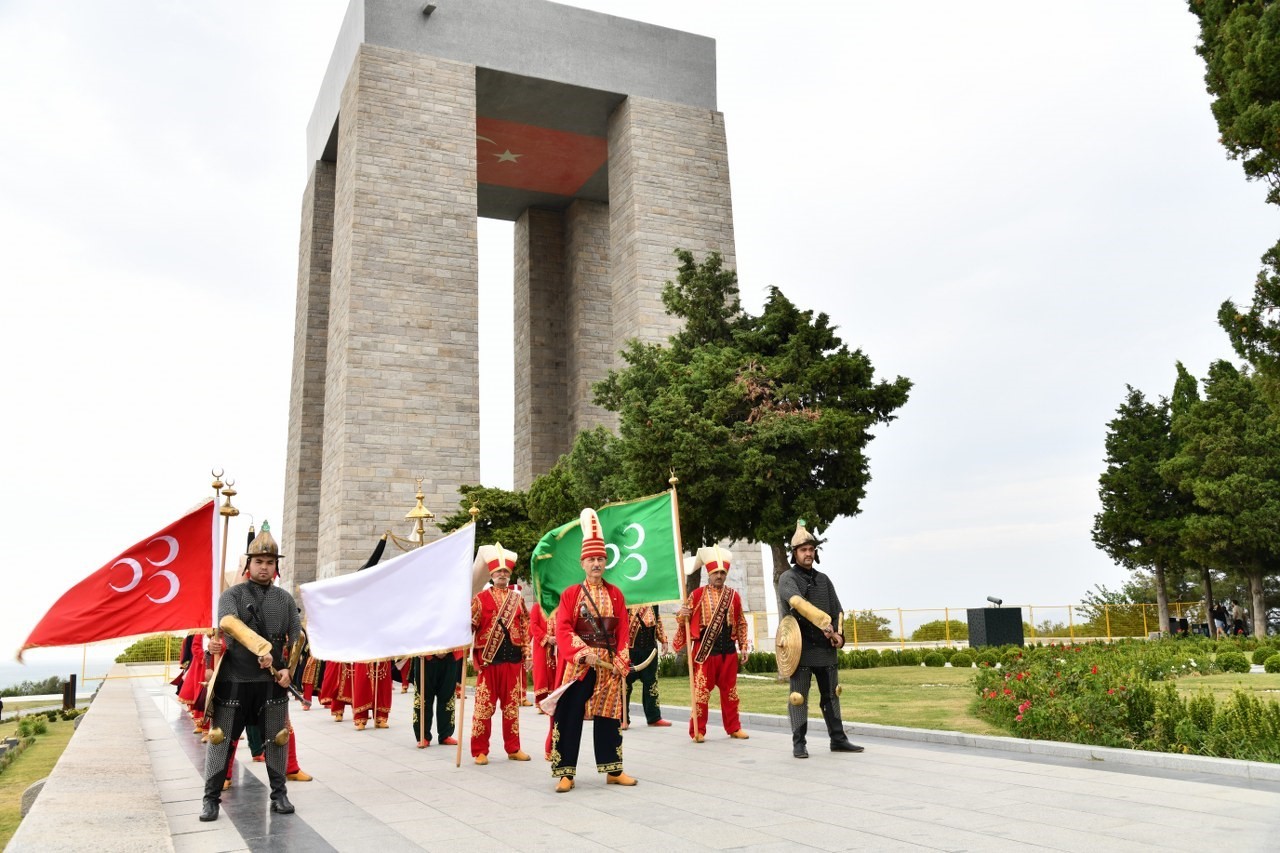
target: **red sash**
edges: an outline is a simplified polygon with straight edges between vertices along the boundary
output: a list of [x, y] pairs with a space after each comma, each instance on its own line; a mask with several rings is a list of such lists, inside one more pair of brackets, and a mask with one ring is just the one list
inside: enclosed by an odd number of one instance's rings
[[[519, 594], [508, 587], [506, 596], [497, 614], [481, 656], [482, 663], [486, 665], [491, 664], [501, 644], [505, 632], [499, 629], [503, 626], [510, 628], [514, 620]], [[491, 597], [493, 597], [492, 590], [489, 590]]]
[[704, 663], [709, 656], [716, 638], [724, 628], [733, 594], [727, 587], [722, 587], [722, 594], [717, 606], [703, 632], [698, 651], [694, 658], [695, 663]]

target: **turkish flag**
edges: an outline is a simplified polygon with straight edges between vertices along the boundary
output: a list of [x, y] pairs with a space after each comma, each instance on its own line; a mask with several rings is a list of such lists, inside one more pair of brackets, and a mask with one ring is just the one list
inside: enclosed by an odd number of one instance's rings
[[571, 198], [608, 160], [608, 144], [606, 138], [590, 136], [496, 119], [478, 117], [477, 122], [477, 183], [548, 193]]
[[18, 661], [28, 648], [76, 645], [143, 634], [211, 627], [217, 504], [212, 498], [182, 518], [127, 549], [65, 593], [42, 618], [19, 651]]

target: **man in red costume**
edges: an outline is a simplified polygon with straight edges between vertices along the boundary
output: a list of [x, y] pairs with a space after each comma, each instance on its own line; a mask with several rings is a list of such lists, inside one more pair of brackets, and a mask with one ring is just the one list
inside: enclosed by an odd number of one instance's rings
[[[552, 690], [556, 668], [556, 641], [555, 634], [539, 604], [535, 603], [530, 612], [530, 639], [531, 655], [533, 666], [532, 671], [535, 695], [535, 703], [541, 703]], [[545, 713], [539, 708], [539, 713]]]
[[352, 703], [352, 664], [333, 661], [325, 661], [324, 674], [320, 692], [321, 705], [329, 709], [335, 721], [342, 722], [346, 706]]
[[471, 753], [476, 764], [488, 764], [492, 716], [501, 703], [504, 748], [510, 760], [529, 761], [529, 756], [521, 749], [519, 731], [519, 711], [524, 695], [524, 673], [531, 665], [529, 642], [529, 616], [521, 595], [510, 586], [510, 578], [519, 555], [498, 545], [479, 546], [474, 566], [477, 571], [484, 567], [489, 574], [492, 585], [475, 596], [471, 603], [471, 627], [474, 633], [473, 662], [478, 673], [475, 691], [475, 704], [470, 742]]
[[725, 585], [732, 557], [730, 552], [717, 546], [700, 548], [696, 555], [694, 572], [705, 566], [708, 572], [708, 585], [696, 589], [677, 614], [679, 625], [673, 645], [676, 650], [683, 649], [691, 636], [693, 641], [693, 671], [695, 712], [690, 721], [689, 734], [696, 743], [703, 743], [706, 733], [710, 692], [719, 688], [723, 726], [731, 738], [747, 740], [748, 736], [741, 728], [736, 682], [739, 664], [749, 651], [748, 627], [739, 594]]
[[370, 663], [357, 663], [352, 665], [351, 686], [353, 717], [356, 730], [365, 730], [372, 710], [376, 728], [385, 729], [389, 727], [388, 719], [391, 706], [392, 689], [391, 668], [390, 660]]
[[593, 743], [598, 772], [606, 773], [606, 783], [627, 786], [637, 785], [637, 780], [623, 772], [621, 721], [625, 678], [629, 669], [629, 623], [624, 596], [619, 589], [603, 580], [606, 550], [599, 518], [590, 507], [581, 512], [583, 583], [563, 590], [554, 617], [558, 654], [558, 680], [563, 690], [553, 710], [551, 748], [552, 776], [558, 779], [556, 793], [573, 790], [584, 719], [593, 720]]

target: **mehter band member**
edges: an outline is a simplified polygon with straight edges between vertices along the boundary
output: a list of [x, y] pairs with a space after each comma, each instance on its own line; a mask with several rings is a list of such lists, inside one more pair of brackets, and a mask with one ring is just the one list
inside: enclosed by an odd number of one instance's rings
[[834, 752], [862, 752], [863, 748], [850, 742], [843, 726], [839, 701], [838, 664], [837, 650], [844, 645], [844, 637], [836, 627], [840, 623], [841, 605], [830, 578], [814, 568], [817, 557], [817, 540], [805, 527], [801, 518], [791, 541], [793, 567], [784, 572], [778, 584], [779, 617], [794, 616], [800, 630], [801, 650], [797, 668], [790, 678], [790, 697], [788, 712], [793, 734], [793, 753], [796, 758], [808, 758], [806, 739], [808, 723], [808, 700], [812, 677], [816, 677], [820, 696], [820, 706], [830, 739], [830, 749]]
[[211, 685], [212, 726], [206, 758], [204, 795], [200, 821], [216, 821], [228, 762], [228, 752], [248, 724], [257, 724], [267, 736], [266, 761], [270, 790], [271, 811], [290, 815], [295, 809], [286, 796], [288, 687], [291, 678], [285, 657], [286, 641], [302, 631], [297, 607], [291, 595], [274, 584], [281, 555], [266, 523], [248, 548], [246, 570], [250, 581], [229, 587], [219, 598], [218, 619], [224, 635], [225, 651]]
[[710, 693], [719, 688], [722, 720], [725, 730], [732, 739], [748, 739], [748, 734], [742, 730], [739, 715], [739, 700], [736, 689], [739, 664], [749, 651], [748, 628], [739, 594], [725, 585], [732, 557], [729, 551], [714, 545], [697, 550], [694, 571], [706, 567], [708, 574], [708, 585], [697, 588], [677, 615], [679, 626], [673, 646], [679, 651], [692, 636], [695, 713], [690, 721], [689, 734], [696, 743], [703, 743], [706, 734]]
[[488, 571], [492, 585], [476, 595], [471, 601], [471, 627], [474, 633], [473, 662], [477, 671], [474, 714], [470, 740], [471, 753], [476, 764], [488, 765], [492, 717], [500, 704], [504, 749], [509, 760], [528, 761], [530, 757], [520, 748], [519, 711], [524, 695], [524, 673], [531, 665], [529, 643], [529, 617], [523, 598], [509, 583], [518, 555], [497, 545], [480, 545], [473, 568]]
[[558, 653], [558, 681], [564, 690], [555, 707], [552, 720], [551, 757], [553, 777], [558, 778], [556, 793], [566, 793], [574, 788], [584, 719], [592, 719], [594, 752], [598, 771], [607, 774], [606, 783], [633, 787], [638, 781], [623, 772], [622, 736], [619, 727], [622, 715], [623, 683], [630, 666], [628, 649], [629, 625], [624, 596], [619, 589], [603, 580], [606, 550], [599, 519], [594, 509], [583, 509], [580, 518], [582, 533], [581, 563], [585, 577], [583, 583], [563, 590], [554, 616]]

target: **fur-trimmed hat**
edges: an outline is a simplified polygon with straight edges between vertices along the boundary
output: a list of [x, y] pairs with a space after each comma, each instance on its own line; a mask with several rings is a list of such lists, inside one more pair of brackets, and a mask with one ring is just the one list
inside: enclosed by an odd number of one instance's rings
[[481, 545], [477, 550], [477, 554], [472, 568], [478, 572], [482, 569], [486, 571], [491, 575], [499, 570], [504, 569], [513, 572], [518, 558], [518, 553], [503, 548], [500, 543], [493, 545]]
[[581, 559], [596, 557], [608, 558], [599, 517], [593, 508], [584, 508], [580, 514], [580, 525], [582, 533], [582, 540]]
[[693, 572], [705, 568], [709, 574], [716, 572], [728, 572], [733, 558], [731, 552], [717, 545], [701, 547], [696, 553]]

